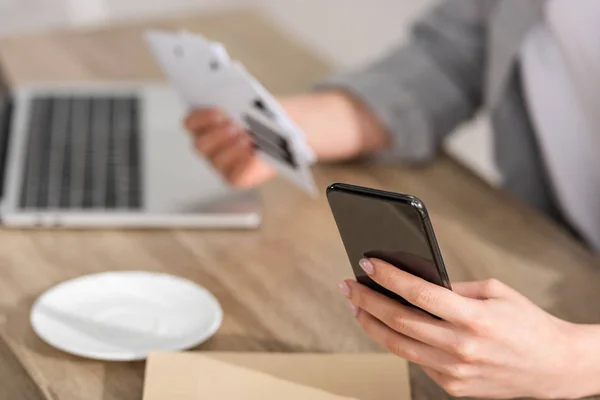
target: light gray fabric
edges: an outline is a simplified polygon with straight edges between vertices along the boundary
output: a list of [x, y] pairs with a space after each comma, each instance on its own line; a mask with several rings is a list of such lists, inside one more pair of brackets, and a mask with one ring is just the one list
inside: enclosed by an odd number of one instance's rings
[[497, 164], [507, 190], [563, 223], [538, 145], [524, 102], [518, 64], [518, 54], [523, 41], [530, 29], [542, 20], [546, 0], [447, 0], [441, 2], [414, 25], [409, 43], [396, 49], [384, 58], [367, 67], [332, 77], [320, 84], [320, 88], [341, 88], [353, 94], [373, 111], [390, 134], [392, 145], [380, 156], [407, 162], [424, 162], [434, 156], [441, 141], [461, 123], [469, 119], [484, 106], [489, 111], [493, 128]]
[[414, 25], [411, 42], [389, 53], [386, 57], [363, 69], [348, 72], [327, 80], [322, 86], [341, 86], [363, 100], [375, 113], [393, 136], [393, 145], [386, 154], [411, 162], [427, 160], [433, 156], [441, 140], [459, 124], [474, 115], [482, 104], [485, 67], [485, 44], [487, 17], [494, 0], [456, 0], [443, 3]]

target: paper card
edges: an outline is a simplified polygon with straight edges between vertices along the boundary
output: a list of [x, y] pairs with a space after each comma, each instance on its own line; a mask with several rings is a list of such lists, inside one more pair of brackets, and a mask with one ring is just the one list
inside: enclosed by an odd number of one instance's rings
[[233, 121], [247, 130], [252, 137], [259, 155], [276, 169], [278, 173], [312, 195], [316, 195], [316, 187], [306, 157], [299, 148], [296, 140], [292, 139], [292, 131], [283, 129], [270, 115], [270, 111], [264, 108], [264, 100], [258, 96], [251, 84], [234, 69], [225, 68], [212, 75], [212, 82], [195, 85], [188, 83], [188, 87], [197, 88], [192, 90], [194, 94], [193, 107], [209, 106], [218, 108], [226, 112]]
[[231, 63], [225, 50], [220, 44], [211, 42], [198, 35], [193, 35], [185, 32], [177, 34], [157, 31], [150, 31], [145, 35], [150, 47], [169, 80], [191, 108], [216, 107], [227, 113], [232, 120], [247, 129], [253, 138], [259, 155], [283, 176], [311, 195], [316, 195], [317, 191], [309, 166], [314, 160], [314, 156], [306, 144], [304, 137], [298, 128], [293, 125], [273, 98], [239, 63]]
[[249, 131], [254, 141], [259, 156], [274, 167], [283, 176], [311, 195], [316, 195], [317, 191], [309, 166], [314, 160], [314, 156], [306, 144], [304, 137], [298, 128], [292, 123], [272, 96], [239, 63], [231, 63], [223, 46], [218, 43], [210, 42], [203, 37], [185, 32], [175, 33], [156, 31], [149, 31], [145, 34], [149, 45], [164, 72], [175, 88], [191, 108], [214, 107], [221, 109], [235, 122]]

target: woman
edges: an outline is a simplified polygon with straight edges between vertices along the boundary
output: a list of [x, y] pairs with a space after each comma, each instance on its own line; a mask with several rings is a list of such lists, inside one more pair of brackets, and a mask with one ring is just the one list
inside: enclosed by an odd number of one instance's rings
[[[497, 163], [506, 189], [573, 230], [595, 250], [600, 250], [600, 168], [597, 150], [600, 121], [600, 52], [596, 50], [600, 32], [600, 2], [589, 0], [574, 3], [568, 0], [445, 0], [415, 25], [411, 41], [369, 67], [337, 76], [321, 84], [316, 92], [280, 99], [289, 116], [306, 132], [308, 143], [321, 161], [336, 161], [362, 156], [422, 163], [433, 157], [442, 139], [483, 107], [491, 114]], [[417, 363], [437, 382], [453, 395], [498, 398], [520, 397], [571, 398], [600, 393], [600, 325], [576, 325], [551, 316], [508, 287], [494, 280], [454, 284], [454, 292], [438, 287], [375, 259], [364, 260], [360, 264], [373, 279], [441, 320], [394, 302], [350, 280], [340, 284], [340, 291], [350, 299], [351, 309], [365, 331], [395, 354]], [[233, 186], [252, 187], [272, 177], [275, 171], [255, 156], [250, 137], [242, 128], [234, 125], [217, 110], [195, 110], [184, 122], [193, 135], [196, 150], [205, 155]]]

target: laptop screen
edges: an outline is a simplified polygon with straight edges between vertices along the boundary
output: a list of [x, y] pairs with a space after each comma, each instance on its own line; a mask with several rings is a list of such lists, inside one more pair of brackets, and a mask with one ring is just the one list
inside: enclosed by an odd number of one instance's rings
[[10, 122], [12, 111], [12, 99], [10, 87], [4, 73], [1, 62], [0, 64], [0, 198], [1, 200], [4, 190], [4, 179], [6, 167], [7, 152], [10, 132]]

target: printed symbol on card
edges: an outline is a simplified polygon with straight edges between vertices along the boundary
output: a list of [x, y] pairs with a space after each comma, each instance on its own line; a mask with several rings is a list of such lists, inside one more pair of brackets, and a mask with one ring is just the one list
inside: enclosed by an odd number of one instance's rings
[[265, 104], [263, 100], [259, 98], [258, 98], [254, 100], [252, 104], [255, 109], [266, 117], [272, 120], [276, 120], [275, 113], [268, 108]]
[[292, 152], [291, 153], [290, 145], [287, 139], [279, 135], [270, 128], [250, 115], [245, 114], [243, 118], [244, 121], [247, 125], [249, 133], [254, 141], [255, 147], [258, 149], [267, 153], [271, 156], [285, 163], [291, 168], [296, 169], [298, 165]]
[[220, 68], [220, 64], [218, 60], [214, 59], [213, 59], [209, 61], [209, 66], [212, 71], [216, 71]]
[[[185, 57], [186, 55], [185, 50], [182, 45], [176, 44], [174, 48], [173, 52], [176, 57], [180, 59]], [[208, 64], [211, 71], [218, 71], [221, 66], [221, 64], [217, 58], [214, 58], [209, 60]]]

